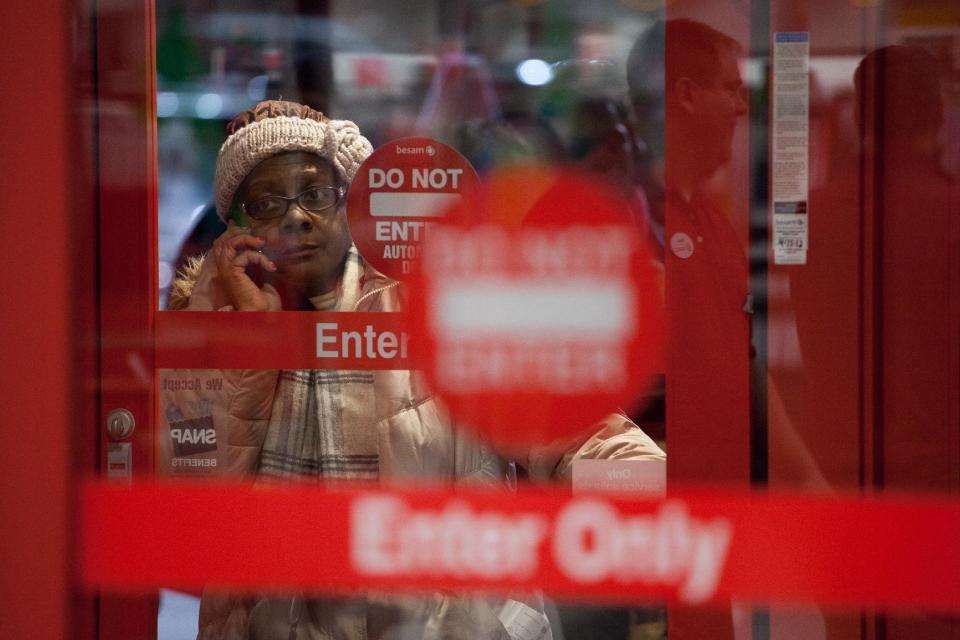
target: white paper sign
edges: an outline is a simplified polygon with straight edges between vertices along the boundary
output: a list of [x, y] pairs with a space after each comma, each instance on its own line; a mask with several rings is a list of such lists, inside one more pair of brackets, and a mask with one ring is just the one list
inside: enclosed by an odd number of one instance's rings
[[580, 459], [573, 462], [572, 487], [574, 492], [592, 491], [642, 493], [658, 496], [666, 495], [666, 462], [662, 460], [612, 460]]
[[779, 32], [775, 34], [773, 80], [772, 155], [772, 207], [774, 262], [779, 265], [806, 265], [808, 244], [809, 103], [809, 32]]

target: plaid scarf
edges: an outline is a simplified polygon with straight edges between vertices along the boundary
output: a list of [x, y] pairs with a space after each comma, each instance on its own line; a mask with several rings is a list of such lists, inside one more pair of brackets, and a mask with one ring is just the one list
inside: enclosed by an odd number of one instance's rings
[[[379, 470], [376, 405], [373, 373], [368, 371], [311, 370], [283, 370], [280, 374], [264, 442], [261, 450], [257, 474], [261, 477], [296, 479], [377, 479]], [[336, 311], [354, 311], [360, 299], [362, 263], [356, 248], [352, 246], [347, 256], [335, 306]]]

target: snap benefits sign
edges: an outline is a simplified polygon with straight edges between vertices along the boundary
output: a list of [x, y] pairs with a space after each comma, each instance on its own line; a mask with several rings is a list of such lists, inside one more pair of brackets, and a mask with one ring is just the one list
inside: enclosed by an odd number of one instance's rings
[[460, 423], [471, 426], [503, 445], [539, 443], [577, 434], [613, 410], [632, 407], [660, 361], [663, 306], [656, 271], [636, 227], [626, 214], [627, 204], [579, 174], [530, 169], [515, 169], [493, 176], [451, 210], [443, 224], [435, 225], [425, 243], [421, 268], [411, 277], [410, 327], [419, 339], [411, 344], [411, 357]]
[[465, 158], [449, 146], [429, 138], [411, 137], [392, 141], [375, 150], [359, 169], [351, 184], [347, 202], [348, 221], [352, 237], [362, 256], [379, 271], [395, 279], [402, 279], [411, 273], [420, 255], [422, 243], [436, 222], [478, 182], [477, 174]]

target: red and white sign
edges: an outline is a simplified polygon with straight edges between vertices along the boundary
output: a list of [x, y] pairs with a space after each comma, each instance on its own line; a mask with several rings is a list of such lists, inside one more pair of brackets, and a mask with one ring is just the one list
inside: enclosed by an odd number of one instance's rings
[[475, 510], [466, 500], [449, 500], [441, 509], [415, 509], [401, 496], [383, 494], [358, 497], [351, 506], [350, 553], [353, 571], [372, 579], [396, 577], [524, 582], [536, 576], [543, 565], [551, 564], [564, 580], [589, 586], [603, 582], [627, 583], [636, 582], [672, 590], [681, 601], [695, 605], [713, 598], [726, 561], [732, 534], [731, 522], [722, 517], [704, 520], [691, 516], [682, 501], [668, 501], [653, 513], [623, 514], [606, 499], [576, 498], [558, 508], [552, 518], [538, 511]]
[[[927, 498], [908, 503], [904, 499], [676, 491], [664, 499], [626, 500], [625, 496], [575, 495], [563, 490], [519, 492], [414, 488], [388, 490], [365, 487], [193, 485], [183, 483], [126, 488], [104, 483], [87, 485], [82, 492], [77, 549], [83, 582], [92, 589], [135, 592], [163, 586], [197, 590], [213, 584], [256, 593], [270, 587], [333, 594], [356, 594], [358, 590], [486, 592], [512, 593], [539, 590], [561, 599], [634, 603], [641, 598], [665, 598], [689, 604], [716, 602], [729, 608], [729, 599], [771, 602], [819, 602], [835, 606], [960, 611], [960, 545], [956, 545], [960, 508], [955, 500]], [[284, 532], [282, 553], [264, 552], [276, 547], [277, 531]], [[195, 540], [214, 540], [217, 544], [184, 544]]]
[[661, 359], [662, 301], [654, 268], [639, 233], [626, 215], [627, 204], [580, 175], [532, 169], [516, 169], [494, 176], [449, 213], [447, 223], [435, 227], [424, 246], [422, 267], [411, 280], [410, 327], [418, 341], [411, 343], [411, 356], [460, 422], [480, 430], [496, 442], [507, 445], [541, 443], [579, 433], [612, 410], [633, 405]]
[[575, 493], [588, 492], [605, 492], [627, 494], [633, 494], [639, 497], [666, 495], [666, 461], [661, 459], [576, 459], [572, 466], [572, 488]]
[[157, 315], [156, 330], [156, 366], [161, 369], [335, 369], [386, 370], [411, 368], [408, 353], [409, 334], [405, 330], [399, 313], [361, 312], [346, 313], [330, 312], [291, 313], [247, 312], [240, 314], [209, 312], [174, 313], [164, 312]]
[[412, 137], [394, 140], [375, 150], [359, 169], [352, 182], [347, 201], [347, 210], [350, 232], [361, 255], [379, 271], [393, 278], [400, 279], [410, 274], [421, 251], [421, 245], [435, 223], [452, 207], [459, 203], [465, 193], [476, 186], [478, 180], [476, 172], [467, 160], [453, 148], [429, 138]]

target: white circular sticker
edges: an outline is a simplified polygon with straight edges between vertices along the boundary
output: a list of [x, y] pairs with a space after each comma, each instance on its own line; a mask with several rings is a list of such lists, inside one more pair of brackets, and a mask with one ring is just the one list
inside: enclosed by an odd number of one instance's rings
[[673, 253], [678, 257], [682, 259], [686, 259], [693, 255], [695, 247], [691, 238], [687, 233], [679, 232], [673, 235], [670, 240], [670, 247]]

